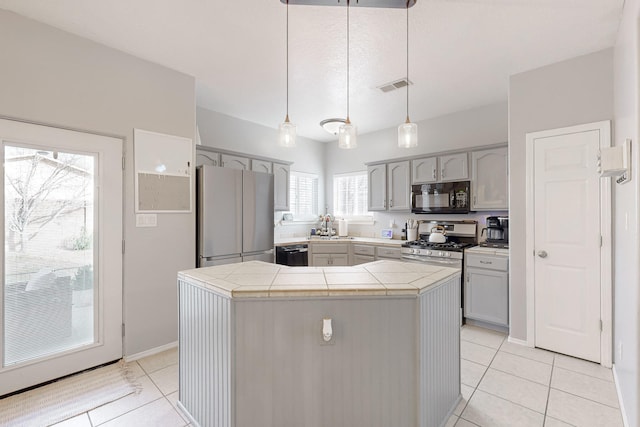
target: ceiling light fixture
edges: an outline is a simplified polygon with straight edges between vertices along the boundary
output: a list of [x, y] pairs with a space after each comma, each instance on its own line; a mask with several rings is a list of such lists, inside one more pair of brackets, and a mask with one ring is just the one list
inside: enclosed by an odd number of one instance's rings
[[285, 147], [296, 147], [296, 125], [290, 122], [288, 111], [289, 103], [289, 0], [287, 0], [286, 5], [286, 116], [284, 122], [279, 125], [278, 145]]
[[[403, 148], [410, 148], [417, 147], [418, 143], [418, 134], [417, 136], [418, 129], [417, 124], [411, 122], [409, 118], [409, 83], [406, 87], [407, 92], [406, 97], [406, 111], [407, 113], [405, 122], [398, 126], [398, 147]], [[406, 78], [409, 82], [409, 6], [407, 3], [406, 14], [406, 29], [407, 33], [406, 38], [406, 50], [407, 48], [406, 57], [407, 65], [406, 63], [407, 74]]]
[[347, 116], [344, 124], [339, 127], [338, 134], [338, 147], [344, 149], [352, 149], [357, 147], [357, 128], [350, 122], [349, 113], [349, 41], [350, 7], [350, 0], [347, 0], [346, 4], [347, 14], [347, 91], [346, 95], [347, 99]]
[[326, 131], [334, 135], [338, 135], [339, 128], [342, 124], [346, 123], [346, 120], [341, 118], [331, 118], [320, 121], [320, 126]]

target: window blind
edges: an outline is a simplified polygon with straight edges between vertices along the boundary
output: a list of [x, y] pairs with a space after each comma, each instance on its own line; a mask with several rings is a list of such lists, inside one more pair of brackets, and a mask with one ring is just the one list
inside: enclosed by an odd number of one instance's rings
[[368, 186], [367, 171], [334, 175], [333, 181], [334, 207], [334, 214], [337, 216], [347, 217], [362, 216], [368, 215], [367, 201], [368, 191]]
[[318, 176], [316, 175], [299, 172], [291, 171], [290, 178], [290, 209], [295, 219], [314, 219], [318, 214]]

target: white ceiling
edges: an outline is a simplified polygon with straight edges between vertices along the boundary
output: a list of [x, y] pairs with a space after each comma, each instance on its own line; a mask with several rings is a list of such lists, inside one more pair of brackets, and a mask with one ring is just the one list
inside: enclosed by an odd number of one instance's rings
[[[285, 118], [285, 19], [286, 7], [278, 0], [120, 0], [98, 1], [76, 0], [0, 0], [0, 7], [194, 76], [197, 82], [197, 102], [199, 106], [274, 128]], [[613, 46], [618, 28], [624, 0], [419, 0], [409, 13], [410, 33], [410, 115], [413, 122], [449, 113], [507, 100], [509, 75]], [[298, 134], [320, 141], [334, 140], [318, 124], [325, 118], [346, 116], [346, 11], [345, 7], [290, 6], [290, 118], [298, 127]], [[406, 10], [377, 8], [351, 8], [351, 68], [350, 115], [360, 134], [398, 125], [405, 120], [406, 90], [381, 93], [377, 86], [406, 76]]]

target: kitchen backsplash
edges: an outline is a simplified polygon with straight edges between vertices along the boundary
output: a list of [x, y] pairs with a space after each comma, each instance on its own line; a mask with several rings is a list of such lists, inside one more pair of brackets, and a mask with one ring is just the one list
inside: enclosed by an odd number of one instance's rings
[[[403, 229], [407, 219], [422, 220], [474, 220], [478, 221], [478, 240], [484, 240], [484, 236], [481, 236], [481, 231], [486, 225], [486, 218], [489, 216], [502, 215], [508, 215], [508, 211], [486, 211], [466, 214], [432, 215], [419, 215], [408, 213], [373, 212], [373, 223], [348, 223], [348, 235], [354, 237], [381, 237], [382, 229], [391, 229], [393, 232], [393, 239], [404, 239]], [[318, 228], [320, 223], [304, 223], [300, 224], [290, 223], [283, 225], [281, 221], [282, 217], [282, 213], [276, 213], [274, 236], [275, 240], [309, 236], [311, 228]], [[338, 226], [337, 220], [332, 226], [337, 230]]]

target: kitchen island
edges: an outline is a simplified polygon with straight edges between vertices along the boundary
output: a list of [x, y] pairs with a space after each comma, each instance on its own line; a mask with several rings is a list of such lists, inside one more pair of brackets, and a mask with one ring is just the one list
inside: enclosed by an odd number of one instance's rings
[[179, 405], [194, 424], [209, 427], [327, 427], [356, 426], [379, 427], [442, 427], [460, 400], [460, 306], [460, 269], [389, 261], [379, 261], [352, 267], [290, 267], [253, 261], [244, 263], [181, 271], [178, 276], [180, 306], [179, 379], [180, 392]]

